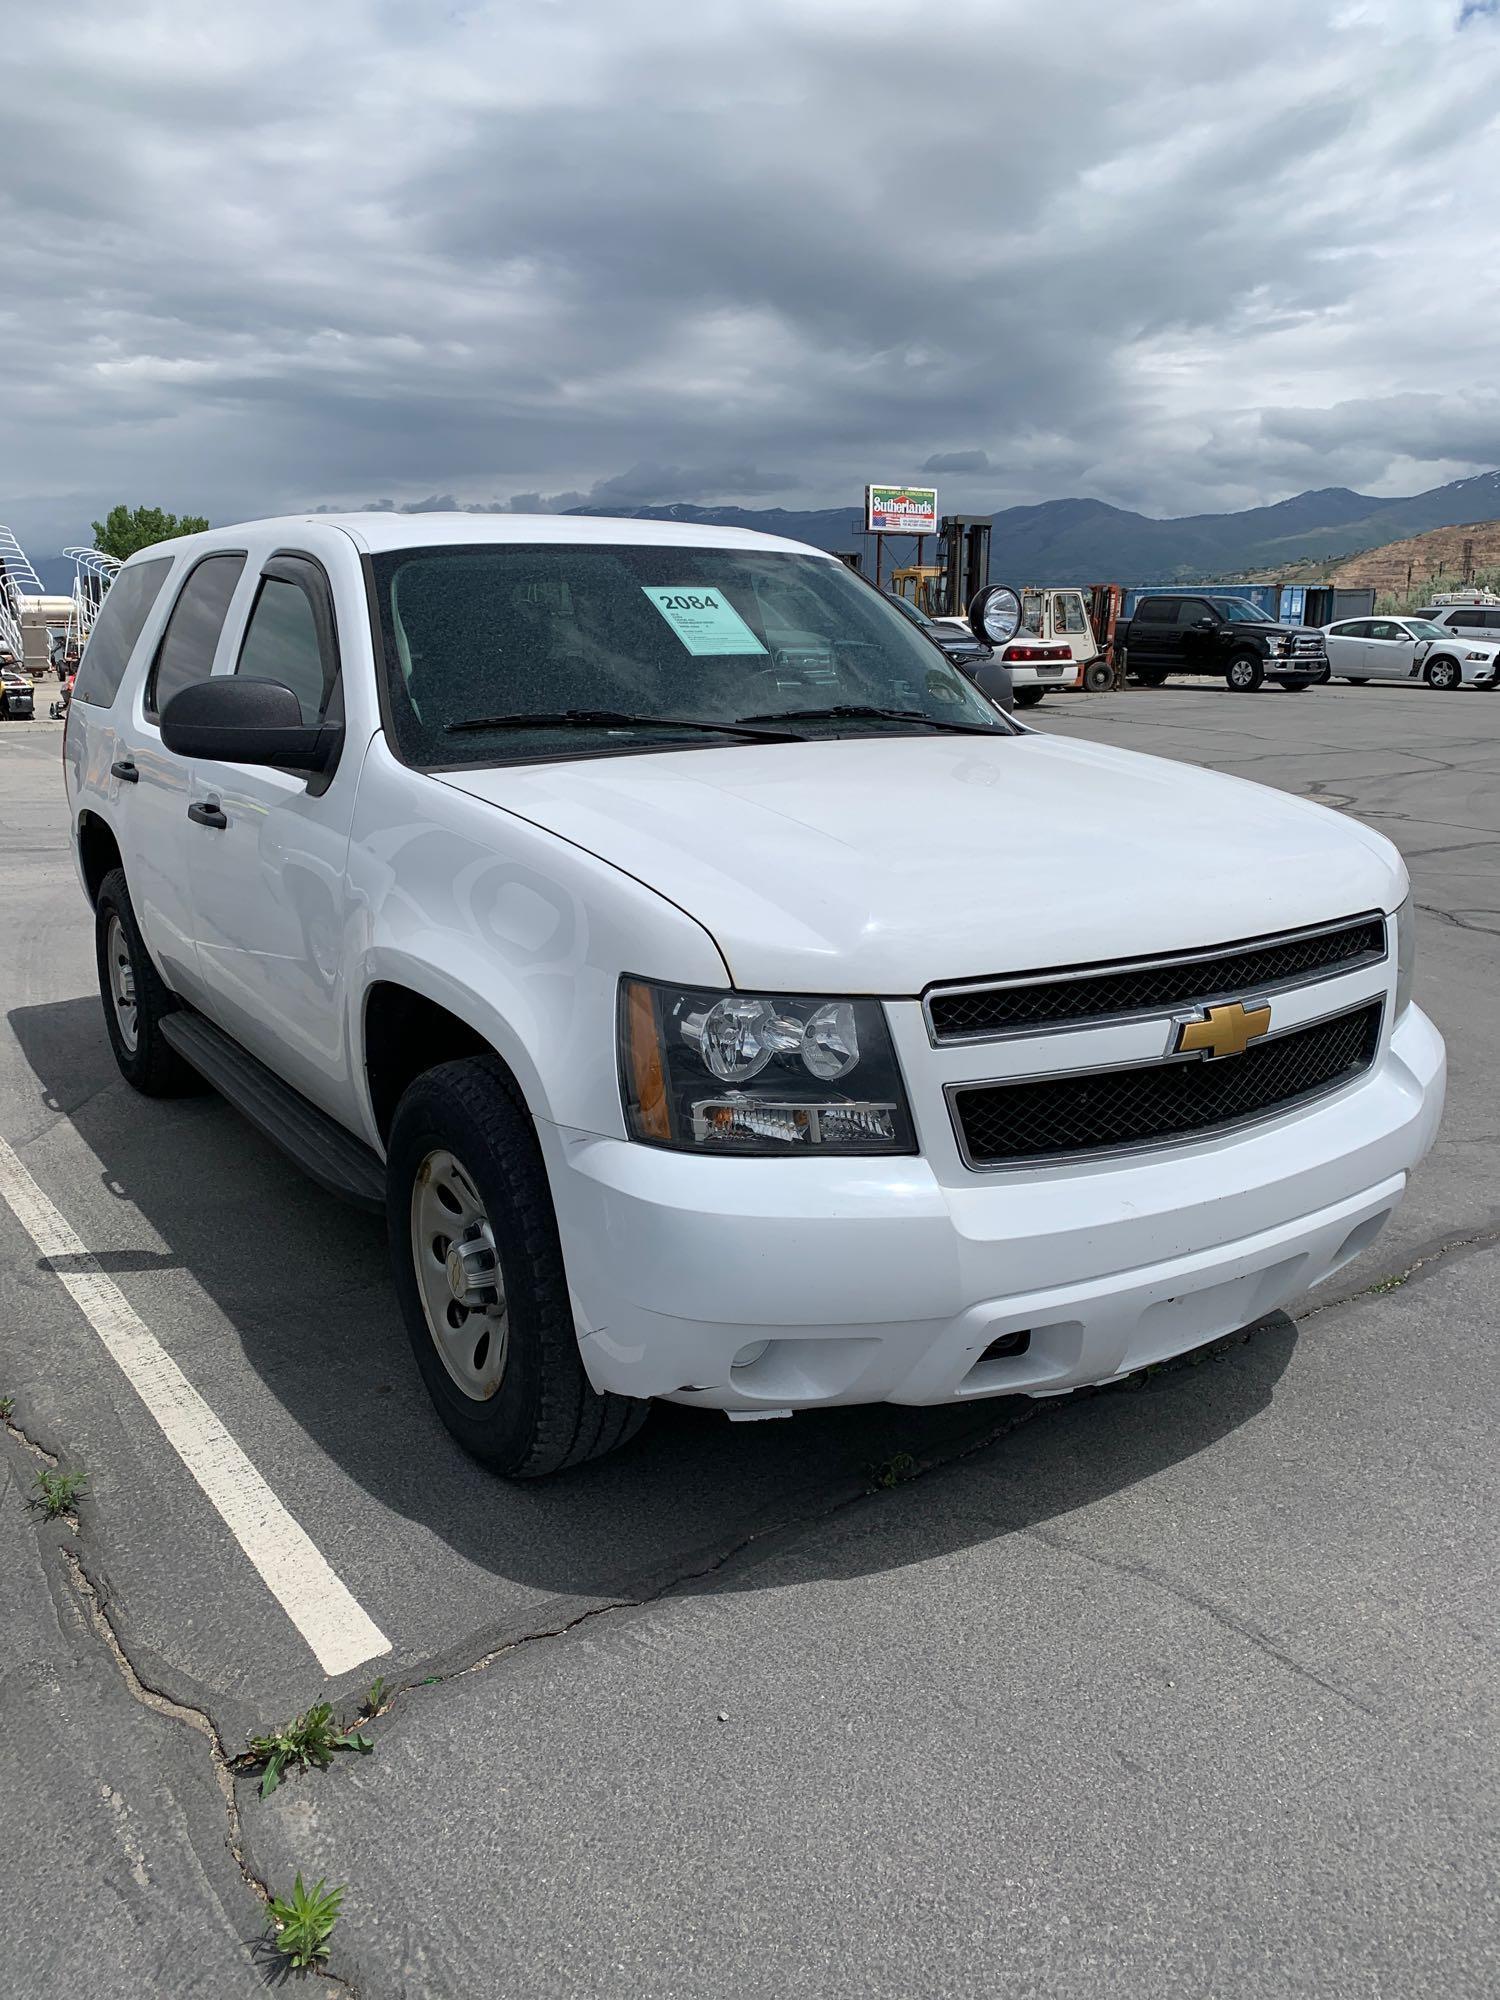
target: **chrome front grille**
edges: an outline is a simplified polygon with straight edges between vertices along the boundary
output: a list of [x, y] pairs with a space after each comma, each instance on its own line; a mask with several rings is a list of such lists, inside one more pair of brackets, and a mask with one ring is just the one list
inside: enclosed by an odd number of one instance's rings
[[1063, 971], [1024, 973], [1004, 979], [931, 990], [923, 1001], [930, 1038], [938, 1046], [1069, 1029], [1267, 993], [1349, 973], [1382, 961], [1388, 950], [1386, 919], [1369, 913], [1331, 925], [1223, 945], [1173, 957], [1089, 965]]

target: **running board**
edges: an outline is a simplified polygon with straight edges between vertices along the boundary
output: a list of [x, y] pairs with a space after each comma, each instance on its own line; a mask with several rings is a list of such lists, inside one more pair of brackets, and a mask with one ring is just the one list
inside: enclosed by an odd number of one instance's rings
[[368, 1211], [385, 1212], [385, 1169], [377, 1155], [202, 1016], [184, 1007], [159, 1019], [163, 1037], [205, 1080], [269, 1140], [288, 1154], [307, 1176], [330, 1193]]

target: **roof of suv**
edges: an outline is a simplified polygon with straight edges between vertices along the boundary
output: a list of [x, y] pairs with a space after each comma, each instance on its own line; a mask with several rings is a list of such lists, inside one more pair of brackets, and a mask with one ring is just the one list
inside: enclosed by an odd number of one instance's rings
[[373, 553], [396, 549], [464, 544], [539, 543], [689, 547], [793, 552], [838, 559], [801, 542], [744, 529], [706, 526], [694, 523], [556, 514], [475, 514], [463, 512], [408, 513], [363, 511], [350, 513], [308, 513], [219, 526], [181, 540], [210, 550], [248, 529], [273, 530], [288, 539], [307, 534], [308, 528], [332, 528], [344, 531], [358, 546]]

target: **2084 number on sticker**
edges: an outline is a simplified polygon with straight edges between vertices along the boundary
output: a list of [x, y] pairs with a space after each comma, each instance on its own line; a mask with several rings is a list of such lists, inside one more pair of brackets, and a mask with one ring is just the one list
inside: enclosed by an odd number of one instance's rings
[[767, 650], [738, 612], [717, 588], [679, 586], [657, 587], [642, 586], [644, 593], [686, 648], [694, 656], [764, 655]]

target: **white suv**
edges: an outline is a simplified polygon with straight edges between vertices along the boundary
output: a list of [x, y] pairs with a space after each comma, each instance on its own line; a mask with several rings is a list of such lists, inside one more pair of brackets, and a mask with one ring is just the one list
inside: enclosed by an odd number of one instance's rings
[[753, 533], [602, 519], [367, 515], [255, 522], [144, 551], [118, 573], [85, 655], [66, 729], [65, 766], [80, 876], [95, 911], [104, 1017], [124, 1077], [149, 1095], [210, 1081], [327, 1187], [386, 1212], [395, 1284], [421, 1372], [448, 1426], [475, 1454], [512, 1476], [551, 1472], [622, 1442], [657, 1396], [755, 1419], [822, 1405], [1054, 1393], [1135, 1370], [1249, 1323], [1333, 1272], [1374, 1238], [1433, 1139], [1443, 1096], [1443, 1044], [1411, 997], [1414, 937], [1406, 871], [1390, 842], [1335, 812], [1191, 767], [1042, 736], [1006, 721], [890, 605], [828, 555]]

